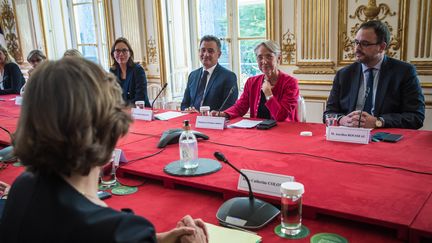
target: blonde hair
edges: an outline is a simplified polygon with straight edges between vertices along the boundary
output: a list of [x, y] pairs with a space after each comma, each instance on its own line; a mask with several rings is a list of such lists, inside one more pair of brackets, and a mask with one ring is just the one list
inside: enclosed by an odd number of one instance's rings
[[35, 49], [35, 50], [30, 51], [30, 52], [27, 57], [27, 61], [30, 62], [30, 61], [32, 58], [32, 57], [36, 56], [42, 59], [42, 60], [46, 60], [46, 57], [42, 51], [40, 50]]
[[28, 84], [24, 95], [21, 113], [14, 141], [14, 152], [22, 162], [29, 170], [35, 172], [64, 174], [68, 176], [72, 173], [77, 173], [87, 176], [91, 168], [104, 165], [108, 162], [118, 139], [127, 133], [131, 118], [124, 110], [124, 102], [121, 95], [122, 91], [116, 80], [115, 76], [107, 73], [98, 65], [82, 58], [64, 58], [57, 61], [44, 61], [33, 73]]
[[276, 42], [269, 40], [259, 43], [254, 49], [255, 55], [257, 55], [257, 51], [260, 46], [263, 46], [269, 50], [269, 51], [277, 56], [279, 56], [281, 52], [279, 45]]
[[65, 51], [63, 57], [83, 57], [81, 53], [76, 49], [69, 49]]

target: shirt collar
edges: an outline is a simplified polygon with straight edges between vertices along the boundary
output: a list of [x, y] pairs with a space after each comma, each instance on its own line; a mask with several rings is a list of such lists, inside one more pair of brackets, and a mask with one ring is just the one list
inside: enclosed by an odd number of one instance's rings
[[212, 75], [212, 74], [217, 65], [216, 63], [215, 65], [211, 67], [208, 69], [204, 69], [206, 68], [204, 66], [203, 69], [203, 73], [204, 71], [205, 70], [209, 72], [208, 78], [209, 77]]
[[[374, 69], [379, 71], [381, 67], [381, 65], [384, 59], [384, 54], [381, 59], [377, 64], [372, 67], [373, 69], [374, 67]], [[361, 66], [362, 64], [362, 71], [363, 73], [367, 71], [367, 70], [371, 68], [362, 63]]]

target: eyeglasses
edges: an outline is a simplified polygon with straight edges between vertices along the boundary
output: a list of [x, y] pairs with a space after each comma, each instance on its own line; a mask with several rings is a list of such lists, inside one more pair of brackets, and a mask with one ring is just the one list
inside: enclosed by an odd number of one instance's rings
[[355, 40], [351, 42], [353, 43], [352, 44], [356, 46], [360, 46], [362, 48], [366, 48], [370, 46], [375, 45], [381, 44], [381, 42], [374, 43], [370, 43], [366, 41], [361, 41]]
[[256, 56], [257, 61], [261, 61], [264, 60], [269, 61], [273, 59], [276, 55], [272, 53], [273, 54], [260, 55]]
[[122, 54], [127, 54], [129, 51], [129, 49], [125, 49], [127, 48], [123, 49], [116, 49], [113, 51], [117, 54], [124, 53]]

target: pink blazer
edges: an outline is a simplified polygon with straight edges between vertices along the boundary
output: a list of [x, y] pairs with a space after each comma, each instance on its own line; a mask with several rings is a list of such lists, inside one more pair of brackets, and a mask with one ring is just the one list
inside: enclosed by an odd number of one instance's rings
[[[277, 83], [272, 89], [273, 97], [268, 100], [265, 105], [270, 112], [272, 118], [277, 121], [299, 121], [297, 110], [298, 105], [297, 101], [299, 93], [298, 82], [295, 78], [279, 70], [279, 74]], [[224, 111], [232, 118], [234, 118], [245, 115], [250, 108], [250, 118], [256, 118], [257, 116], [258, 109], [261, 96], [261, 89], [264, 78], [264, 74], [251, 77], [249, 77], [245, 85], [244, 90], [239, 100], [231, 107]]]

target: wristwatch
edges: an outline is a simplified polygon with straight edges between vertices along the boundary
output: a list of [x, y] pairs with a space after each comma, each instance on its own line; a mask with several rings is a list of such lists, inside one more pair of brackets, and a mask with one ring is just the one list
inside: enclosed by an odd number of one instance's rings
[[375, 127], [378, 128], [382, 128], [384, 125], [384, 119], [382, 117], [378, 117], [376, 121], [375, 122]]
[[273, 95], [269, 95], [271, 96], [266, 96], [266, 100], [268, 101], [269, 99], [273, 97]]

